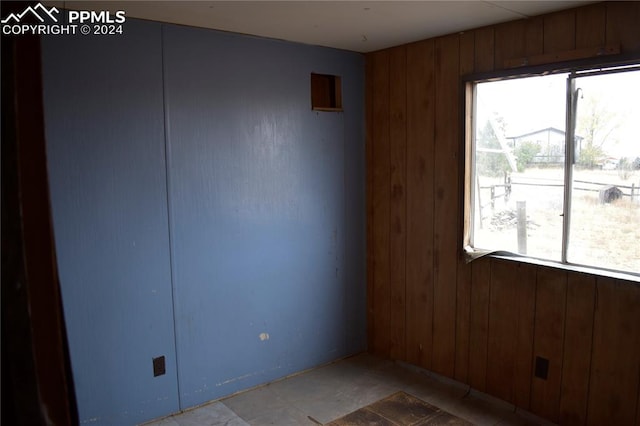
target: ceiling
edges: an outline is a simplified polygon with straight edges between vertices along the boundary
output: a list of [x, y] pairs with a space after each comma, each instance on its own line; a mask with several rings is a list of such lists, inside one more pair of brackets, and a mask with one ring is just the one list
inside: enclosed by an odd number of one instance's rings
[[593, 2], [589, 1], [395, 1], [352, 1], [105, 1], [65, 1], [50, 1], [42, 3], [82, 10], [125, 10], [126, 16], [253, 35], [360, 52], [368, 52], [424, 39], [570, 8]]

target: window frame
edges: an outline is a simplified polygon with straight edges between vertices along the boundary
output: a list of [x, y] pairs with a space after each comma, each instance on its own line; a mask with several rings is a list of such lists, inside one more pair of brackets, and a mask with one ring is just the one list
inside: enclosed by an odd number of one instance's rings
[[[640, 271], [629, 272], [592, 265], [586, 265], [569, 262], [567, 256], [571, 215], [571, 186], [575, 151], [573, 145], [568, 143], [575, 136], [575, 126], [568, 121], [575, 119], [574, 98], [576, 79], [584, 76], [611, 73], [624, 72], [625, 68], [640, 70], [640, 57], [623, 57], [618, 55], [607, 58], [591, 58], [582, 60], [506, 69], [490, 72], [469, 74], [461, 77], [462, 132], [461, 143], [462, 160], [461, 169], [463, 174], [462, 185], [462, 253], [467, 263], [486, 255], [505, 259], [512, 259], [538, 265], [556, 267], [561, 269], [640, 282]], [[475, 188], [473, 184], [476, 173], [476, 164], [474, 140], [476, 132], [475, 124], [476, 110], [476, 85], [480, 83], [567, 73], [570, 84], [565, 85], [567, 102], [565, 116], [566, 123], [565, 144], [562, 241], [562, 253], [560, 261], [541, 258], [504, 251], [477, 249], [473, 247], [474, 207]]]

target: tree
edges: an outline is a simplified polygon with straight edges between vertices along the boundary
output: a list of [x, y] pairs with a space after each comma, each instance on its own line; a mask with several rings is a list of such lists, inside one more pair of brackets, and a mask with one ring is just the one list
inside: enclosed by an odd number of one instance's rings
[[527, 166], [531, 164], [536, 155], [541, 151], [541, 146], [537, 143], [529, 141], [524, 141], [519, 144], [515, 149], [514, 153], [516, 158], [517, 168], [519, 172], [523, 172]]
[[624, 180], [628, 180], [633, 174], [634, 169], [635, 171], [634, 165], [634, 161], [626, 157], [620, 159], [618, 166], [618, 175]]
[[615, 138], [615, 133], [620, 125], [620, 120], [617, 114], [609, 109], [607, 105], [603, 102], [603, 95], [596, 93], [591, 93], [584, 98], [579, 104], [576, 130], [576, 134], [583, 137], [583, 145], [577, 159], [577, 163], [582, 166], [588, 168], [593, 168], [597, 166], [605, 155], [605, 151], [604, 147]]
[[[478, 175], [491, 176], [501, 176], [506, 171], [510, 171], [511, 169], [505, 153], [502, 152], [502, 148], [491, 123], [488, 120], [485, 125], [478, 135], [476, 141], [476, 169]], [[498, 121], [502, 127], [502, 122]]]

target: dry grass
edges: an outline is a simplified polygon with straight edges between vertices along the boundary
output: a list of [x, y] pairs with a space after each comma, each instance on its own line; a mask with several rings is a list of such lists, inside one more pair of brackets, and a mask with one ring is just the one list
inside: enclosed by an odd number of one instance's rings
[[584, 195], [574, 198], [570, 240], [569, 261], [582, 264], [595, 264], [604, 267], [632, 272], [640, 272], [640, 204], [625, 197], [608, 204], [600, 204], [595, 196]]

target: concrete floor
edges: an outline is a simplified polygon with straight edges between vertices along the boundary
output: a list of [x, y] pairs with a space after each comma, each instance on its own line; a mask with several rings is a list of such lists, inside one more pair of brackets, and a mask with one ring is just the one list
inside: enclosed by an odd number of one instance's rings
[[199, 426], [222, 425], [234, 426], [247, 425], [260, 426], [265, 425], [294, 426], [325, 424], [399, 391], [403, 391], [477, 425], [549, 425], [553, 424], [518, 409], [509, 404], [475, 391], [470, 391], [468, 386], [407, 365], [377, 358], [366, 353], [345, 359], [219, 400], [179, 414], [146, 424], [146, 426]]

